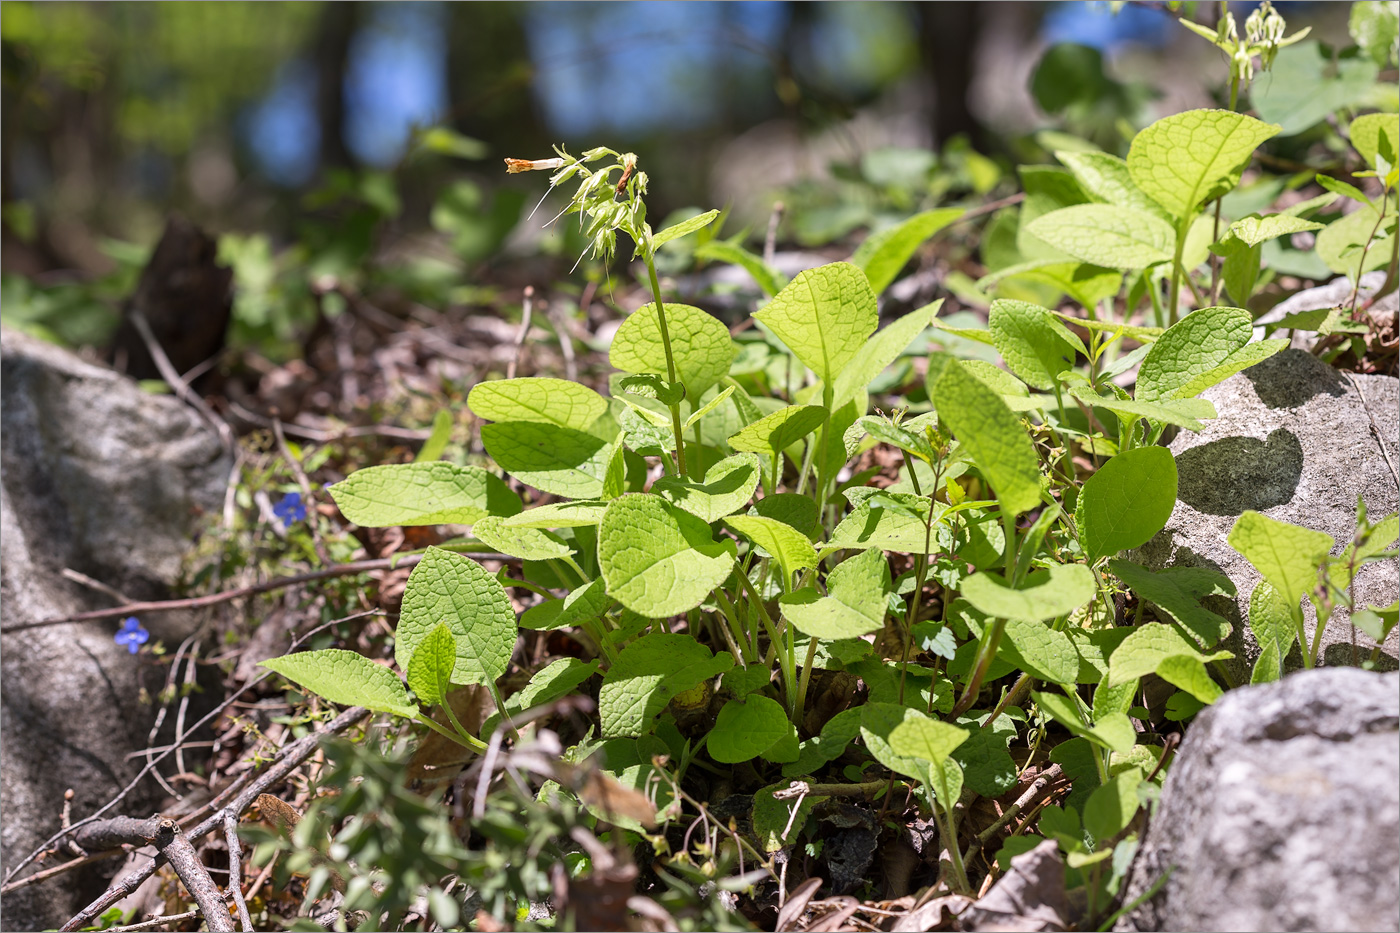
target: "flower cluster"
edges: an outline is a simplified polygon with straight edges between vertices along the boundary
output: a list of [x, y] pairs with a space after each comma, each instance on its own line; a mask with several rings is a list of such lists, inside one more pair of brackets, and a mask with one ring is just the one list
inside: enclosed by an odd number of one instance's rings
[[1231, 57], [1232, 77], [1248, 86], [1254, 76], [1253, 57], [1258, 56], [1264, 71], [1269, 71], [1279, 50], [1303, 39], [1310, 31], [1310, 26], [1289, 37], [1284, 37], [1286, 22], [1268, 0], [1264, 0], [1247, 18], [1245, 26], [1245, 37], [1243, 41], [1239, 38], [1236, 22], [1232, 13], [1227, 10], [1220, 19], [1215, 31], [1191, 22], [1184, 17], [1179, 21], [1188, 28], [1211, 41]]
[[[555, 188], [577, 175], [580, 180], [568, 206], [556, 218], [578, 212], [584, 233], [590, 239], [592, 256], [608, 262], [616, 252], [616, 234], [619, 229], [629, 235], [634, 243], [634, 257], [643, 253], [644, 244], [649, 243], [652, 232], [645, 219], [645, 206], [641, 196], [647, 192], [647, 174], [637, 170], [637, 156], [632, 153], [619, 153], [603, 146], [585, 151], [580, 159], [571, 156], [561, 147], [555, 146], [558, 158], [535, 160], [505, 158], [508, 174], [536, 170], [556, 170], [550, 181], [550, 189]], [[615, 157], [616, 163], [592, 171], [584, 165], [610, 156]], [[614, 182], [614, 172], [621, 173]]]

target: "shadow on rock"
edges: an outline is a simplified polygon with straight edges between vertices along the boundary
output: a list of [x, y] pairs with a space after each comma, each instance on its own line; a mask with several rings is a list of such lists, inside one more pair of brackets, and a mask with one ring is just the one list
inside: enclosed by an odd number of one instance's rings
[[1242, 372], [1251, 382], [1260, 401], [1270, 408], [1299, 408], [1314, 397], [1324, 393], [1334, 397], [1342, 397], [1347, 391], [1345, 377], [1337, 370], [1302, 350], [1287, 349]]
[[1186, 450], [1176, 457], [1180, 478], [1179, 499], [1198, 511], [1218, 515], [1237, 515], [1249, 509], [1261, 511], [1289, 502], [1293, 497], [1302, 474], [1304, 458], [1301, 443], [1292, 432], [1281, 428], [1271, 431], [1266, 441], [1245, 437], [1227, 437]]

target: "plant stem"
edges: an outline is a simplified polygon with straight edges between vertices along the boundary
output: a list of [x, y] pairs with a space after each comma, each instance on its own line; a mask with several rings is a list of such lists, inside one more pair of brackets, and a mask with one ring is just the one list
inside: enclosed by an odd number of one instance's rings
[[1178, 319], [1181, 280], [1183, 275], [1182, 261], [1186, 236], [1190, 228], [1191, 219], [1189, 216], [1178, 226], [1175, 249], [1172, 265], [1167, 311], [1168, 317], [1168, 326], [1176, 324]]
[[834, 399], [834, 389], [824, 382], [822, 388], [823, 405], [826, 410], [816, 454], [819, 458], [817, 468], [817, 478], [816, 491], [819, 516], [825, 517], [828, 492], [828, 441], [832, 416], [831, 410]]
[[[996, 655], [1006, 622], [1005, 618], [997, 618], [984, 631], [973, 670], [962, 695], [947, 718], [952, 720], [968, 710], [975, 701], [988, 671]], [[1005, 573], [1008, 585], [1015, 586], [1016, 549], [1016, 531], [1015, 518], [1003, 505], [1002, 518], [1006, 542], [1004, 555]]]
[[[659, 331], [661, 336], [667, 369], [667, 380], [674, 385], [678, 382], [659, 280], [656, 272], [650, 244], [643, 253], [658, 316]], [[680, 475], [689, 476], [686, 464], [683, 433], [678, 402], [674, 402], [669, 405], [676, 448], [677, 469]]]
[[483, 753], [488, 749], [485, 744], [465, 734], [459, 734], [439, 724], [420, 712], [414, 721], [426, 726], [457, 744], [470, 749], [478, 753]]
[[813, 667], [819, 641], [815, 636], [809, 636], [808, 646], [800, 677], [795, 705], [794, 724], [800, 728], [801, 724], [799, 721], [805, 708]]

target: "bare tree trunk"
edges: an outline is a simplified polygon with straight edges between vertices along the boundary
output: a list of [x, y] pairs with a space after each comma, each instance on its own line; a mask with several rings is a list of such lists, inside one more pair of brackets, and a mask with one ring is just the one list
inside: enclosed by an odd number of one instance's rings
[[986, 151], [987, 133], [969, 107], [968, 94], [975, 72], [975, 56], [984, 14], [995, 15], [995, 5], [957, 0], [957, 2], [924, 2], [920, 4], [921, 51], [925, 70], [934, 85], [933, 135], [939, 148], [955, 135], [965, 134], [979, 151]]
[[360, 4], [337, 0], [324, 5], [313, 54], [317, 78], [317, 112], [320, 131], [320, 160], [323, 168], [348, 166], [353, 162], [344, 140], [345, 115], [344, 81], [348, 63], [350, 45], [362, 19]]

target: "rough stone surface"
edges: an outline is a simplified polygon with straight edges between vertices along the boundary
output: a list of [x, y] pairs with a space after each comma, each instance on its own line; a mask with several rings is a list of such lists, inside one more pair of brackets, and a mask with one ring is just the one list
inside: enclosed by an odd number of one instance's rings
[[[0, 414], [0, 616], [5, 626], [113, 605], [109, 598], [75, 585], [60, 574], [67, 566], [139, 599], [162, 597], [176, 580], [203, 513], [219, 509], [231, 465], [216, 435], [177, 399], [143, 393], [134, 382], [24, 334], [3, 329]], [[0, 860], [6, 872], [58, 829], [64, 789], [74, 788], [73, 817], [79, 820], [110, 800], [138, 771], [126, 754], [144, 747], [155, 709], [139, 702], [141, 688], [158, 693], [164, 676], [144, 655], [133, 655], [113, 641], [117, 620], [7, 632], [0, 643]], [[99, 891], [116, 862], [17, 891], [0, 902], [0, 929], [54, 929]], [[172, 644], [189, 632], [192, 619], [163, 615], [141, 620], [154, 636]], [[155, 802], [145, 789], [120, 807], [127, 815], [145, 815]]]
[[1177, 866], [1161, 891], [1115, 926], [1119, 931], [1394, 931], [1400, 928], [1400, 675], [1341, 668], [1295, 672], [1276, 683], [1233, 690], [1194, 720], [1167, 777], [1160, 800], [1126, 885], [1125, 904], [1144, 894], [1170, 866]]
[[[1229, 619], [1235, 629], [1224, 646], [1235, 652], [1235, 675], [1246, 682], [1260, 649], [1246, 627], [1249, 595], [1260, 577], [1251, 564], [1227, 543], [1227, 536], [1241, 513], [1252, 508], [1275, 519], [1326, 532], [1336, 540], [1335, 555], [1345, 548], [1354, 533], [1357, 498], [1362, 496], [1373, 521], [1397, 509], [1397, 480], [1391, 464], [1400, 469], [1400, 421], [1397, 417], [1398, 381], [1393, 377], [1342, 373], [1299, 350], [1289, 349], [1201, 393], [1215, 404], [1218, 414], [1199, 434], [1183, 430], [1170, 445], [1179, 471], [1178, 502], [1164, 530], [1130, 557], [1154, 569], [1177, 565], [1210, 567], [1226, 574], [1236, 584], [1237, 598], [1210, 597], [1205, 605]], [[1387, 606], [1397, 598], [1397, 576], [1394, 562], [1372, 564], [1360, 572], [1352, 590], [1359, 603]], [[1319, 658], [1325, 664], [1352, 664], [1352, 631], [1345, 610], [1338, 610], [1324, 632]], [[1383, 669], [1395, 668], [1400, 631], [1391, 631], [1379, 663]], [[1304, 610], [1310, 640], [1315, 629], [1315, 612], [1305, 601]], [[1368, 653], [1375, 643], [1358, 631], [1357, 642]], [[1302, 658], [1295, 647], [1290, 665], [1297, 666]]]

